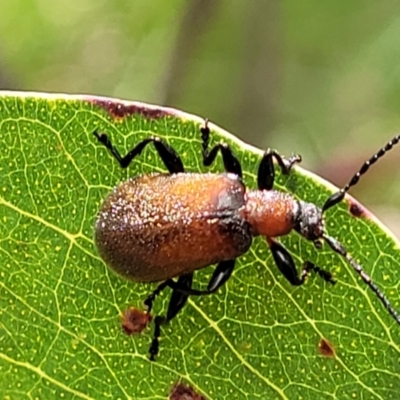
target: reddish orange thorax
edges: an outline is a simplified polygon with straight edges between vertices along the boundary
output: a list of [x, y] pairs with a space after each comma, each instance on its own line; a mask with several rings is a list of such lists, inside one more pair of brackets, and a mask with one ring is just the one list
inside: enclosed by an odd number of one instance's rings
[[272, 190], [270, 191], [248, 191], [246, 194], [246, 200], [243, 212], [245, 218], [252, 228], [252, 232], [253, 236], [262, 235], [269, 237], [274, 237], [286, 235], [294, 228], [294, 217], [298, 208], [298, 204], [291, 195]]

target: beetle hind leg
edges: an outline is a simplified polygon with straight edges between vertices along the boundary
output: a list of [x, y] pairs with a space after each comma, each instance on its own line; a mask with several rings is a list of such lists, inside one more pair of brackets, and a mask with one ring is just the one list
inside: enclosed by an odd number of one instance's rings
[[[146, 305], [151, 308], [154, 299], [165, 287], [169, 286], [173, 288], [172, 294], [170, 299], [166, 316], [157, 316], [154, 321], [155, 327], [152, 342], [149, 351], [150, 355], [149, 359], [153, 362], [159, 351], [159, 338], [161, 334], [161, 326], [166, 324], [172, 320], [176, 316], [186, 303], [189, 295], [185, 290], [190, 290], [193, 279], [193, 273], [181, 275], [176, 283], [171, 279], [168, 280], [160, 284], [156, 289], [145, 301]], [[182, 290], [177, 289], [177, 287], [181, 288]]]
[[143, 150], [149, 143], [153, 143], [155, 148], [162, 160], [164, 164], [170, 173], [184, 173], [184, 167], [180, 157], [176, 151], [159, 137], [150, 137], [140, 142], [124, 156], [122, 156], [105, 133], [100, 133], [94, 130], [93, 135], [109, 150], [112, 155], [118, 162], [122, 168], [127, 168], [136, 156], [140, 155]]
[[236, 259], [220, 262], [212, 275], [206, 290], [200, 290], [192, 289], [193, 273], [182, 275], [177, 282], [170, 279], [162, 283], [149, 295], [145, 301], [145, 303], [151, 311], [152, 304], [155, 298], [162, 290], [168, 286], [173, 289], [169, 304], [166, 317], [161, 316], [157, 316], [154, 321], [155, 326], [152, 343], [149, 350], [150, 356], [150, 360], [154, 361], [159, 351], [159, 338], [161, 334], [161, 326], [166, 324], [169, 322], [176, 316], [186, 303], [190, 295], [197, 295], [195, 296], [208, 295], [214, 293], [222, 286], [223, 286], [230, 277], [233, 271]]

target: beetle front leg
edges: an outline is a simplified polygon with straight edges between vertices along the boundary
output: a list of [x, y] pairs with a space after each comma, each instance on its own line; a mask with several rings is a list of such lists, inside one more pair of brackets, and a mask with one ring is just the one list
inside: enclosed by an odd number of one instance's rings
[[265, 153], [259, 165], [257, 178], [258, 182], [258, 188], [261, 190], [272, 190], [275, 178], [275, 169], [273, 161], [274, 157], [278, 163], [284, 175], [289, 174], [291, 169], [295, 163], [301, 162], [301, 155], [293, 155], [288, 159], [283, 158], [278, 152], [274, 150], [268, 149]]
[[332, 273], [328, 271], [321, 268], [313, 263], [309, 261], [305, 261], [303, 265], [303, 272], [304, 270], [307, 275], [309, 271], [313, 271], [319, 275], [322, 279], [331, 284], [334, 285], [336, 284], [336, 280], [334, 278]]
[[303, 269], [299, 276], [294, 262], [292, 257], [285, 247], [280, 243], [270, 238], [267, 238], [267, 241], [275, 262], [281, 272], [288, 281], [294, 286], [299, 286], [303, 284], [309, 273], [312, 269], [316, 273], [323, 279], [327, 282], [334, 284], [336, 283], [332, 275], [329, 271], [324, 270], [309, 261], [305, 261]]

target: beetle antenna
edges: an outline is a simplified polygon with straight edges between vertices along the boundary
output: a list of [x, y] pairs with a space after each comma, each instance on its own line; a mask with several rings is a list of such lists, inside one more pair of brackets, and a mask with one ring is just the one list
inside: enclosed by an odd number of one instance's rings
[[399, 143], [400, 139], [400, 135], [396, 135], [398, 136], [393, 137], [390, 141], [368, 160], [364, 163], [360, 169], [351, 179], [348, 184], [328, 198], [323, 207], [322, 210], [324, 212], [341, 201], [342, 201], [346, 193], [353, 186], [357, 184], [361, 176], [367, 172], [371, 165], [375, 163], [378, 159], [384, 156], [394, 146]]
[[396, 310], [392, 307], [388, 299], [378, 287], [372, 280], [370, 276], [362, 269], [361, 265], [358, 264], [355, 259], [348, 254], [347, 251], [343, 245], [335, 239], [326, 235], [322, 236], [332, 249], [334, 251], [339, 254], [347, 260], [350, 265], [359, 275], [366, 284], [367, 284], [380, 300], [388, 311], [390, 315], [394, 318], [400, 326], [400, 316]]

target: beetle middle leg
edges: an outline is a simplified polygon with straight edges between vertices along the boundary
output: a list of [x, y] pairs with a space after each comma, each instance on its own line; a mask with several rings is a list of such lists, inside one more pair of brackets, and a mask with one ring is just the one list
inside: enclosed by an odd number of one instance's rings
[[204, 166], [210, 166], [214, 161], [219, 151], [221, 151], [222, 156], [225, 170], [226, 172], [233, 173], [237, 175], [242, 179], [242, 170], [241, 165], [239, 161], [227, 143], [220, 143], [216, 145], [210, 150], [208, 149], [210, 132], [208, 125], [208, 119], [206, 119], [204, 126], [200, 129], [202, 136], [202, 143], [203, 149], [202, 153]]
[[209, 295], [214, 293], [221, 287], [225, 284], [232, 274], [235, 265], [236, 259], [231, 260], [223, 261], [219, 263], [215, 269], [211, 278], [207, 286], [207, 290], [200, 290], [194, 289], [190, 287], [183, 287], [180, 283], [169, 280], [168, 285], [174, 290], [178, 291], [187, 295], [192, 295], [196, 296]]
[[93, 133], [96, 137], [111, 153], [118, 162], [122, 168], [127, 168], [136, 156], [140, 155], [143, 150], [149, 143], [153, 143], [164, 164], [170, 173], [181, 173], [185, 171], [180, 157], [176, 151], [159, 137], [150, 137], [144, 140], [139, 143], [123, 157], [112, 143], [108, 136], [104, 133], [100, 133], [96, 131]]
[[[273, 162], [274, 158], [280, 167], [283, 174], [289, 174], [293, 164], [301, 162], [301, 155], [294, 155], [287, 159], [281, 156], [276, 150], [268, 149], [264, 154], [259, 166], [258, 173], [258, 186], [260, 190], [271, 190], [273, 187], [275, 175], [275, 170]], [[208, 127], [208, 119], [206, 119], [204, 125], [201, 129], [203, 150], [203, 164], [206, 166], [210, 166], [214, 161], [219, 151], [221, 151], [224, 165], [226, 172], [230, 172], [242, 177], [242, 169], [239, 161], [227, 143], [220, 143], [216, 145], [210, 150], [208, 149], [209, 143], [210, 131]]]
[[[156, 296], [164, 289], [168, 286], [175, 292], [172, 293], [178, 292], [187, 296], [192, 295], [198, 296], [211, 294], [216, 292], [219, 288], [223, 286], [230, 277], [234, 269], [236, 259], [229, 260], [220, 262], [215, 269], [209, 282], [206, 290], [199, 290], [191, 288], [191, 281], [189, 286], [188, 281], [185, 277], [194, 275], [190, 274], [184, 275], [176, 282], [170, 278], [162, 283], [148, 296], [144, 302], [148, 309], [148, 313], [152, 309], [152, 305]], [[184, 306], [182, 305], [178, 311]]]
[[309, 274], [312, 270], [328, 283], [335, 284], [336, 282], [330, 272], [322, 269], [309, 261], [304, 262], [303, 270], [299, 276], [294, 261], [292, 257], [285, 247], [280, 243], [270, 238], [267, 238], [267, 241], [275, 262], [278, 268], [287, 280], [294, 286], [299, 286], [304, 284], [305, 280]]

